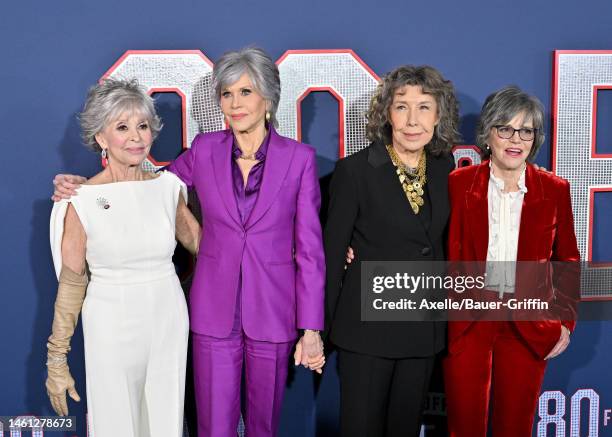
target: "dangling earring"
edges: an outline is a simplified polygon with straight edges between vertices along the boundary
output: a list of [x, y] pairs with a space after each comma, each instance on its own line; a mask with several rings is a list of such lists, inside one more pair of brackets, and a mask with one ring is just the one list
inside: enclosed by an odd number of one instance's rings
[[104, 166], [107, 166], [108, 164], [108, 155], [106, 149], [102, 149], [100, 154], [103, 161]]
[[271, 117], [271, 115], [269, 111], [266, 111], [266, 115], [265, 116], [266, 122], [269, 122]]

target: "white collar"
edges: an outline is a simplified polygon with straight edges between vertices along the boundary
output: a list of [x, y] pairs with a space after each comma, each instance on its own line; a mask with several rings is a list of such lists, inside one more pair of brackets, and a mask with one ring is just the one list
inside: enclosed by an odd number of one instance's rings
[[[502, 192], [503, 192], [505, 185], [503, 180], [495, 176], [492, 170], [492, 163], [493, 162], [489, 161], [490, 173], [490, 178], [494, 183], [497, 188]], [[525, 163], [518, 182], [519, 193], [520, 191], [523, 195], [528, 192], [527, 188], [525, 184], [525, 176], [527, 164]]]

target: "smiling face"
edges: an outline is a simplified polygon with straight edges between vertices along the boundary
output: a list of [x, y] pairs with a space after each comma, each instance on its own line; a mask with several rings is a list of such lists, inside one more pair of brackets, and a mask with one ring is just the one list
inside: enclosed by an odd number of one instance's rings
[[[527, 118], [524, 113], [519, 113], [512, 118], [504, 127], [492, 127], [487, 142], [491, 150], [491, 163], [501, 170], [505, 171], [522, 170], [533, 146], [534, 140], [532, 139], [527, 141], [520, 138], [518, 129], [533, 129], [533, 122], [531, 118]], [[502, 139], [498, 133], [499, 129], [508, 133], [513, 129], [508, 130], [507, 126], [517, 130], [509, 139]]]
[[433, 95], [423, 93], [421, 86], [406, 85], [397, 89], [394, 96], [393, 101], [389, 109], [389, 120], [391, 125], [393, 146], [401, 151], [410, 152], [419, 152], [433, 139], [434, 129], [439, 120], [437, 103]]
[[133, 111], [125, 111], [115, 119], [108, 122], [103, 130], [95, 136], [98, 143], [101, 147], [107, 151], [109, 162], [115, 164], [131, 166], [139, 166], [148, 155], [153, 141], [153, 136], [150, 128], [149, 121], [146, 117], [139, 112]]
[[260, 128], [265, 130], [265, 117], [267, 109], [267, 101], [256, 90], [248, 74], [244, 73], [236, 82], [223, 88], [221, 93], [220, 106], [222, 111], [229, 123], [232, 130], [239, 132], [252, 132]]

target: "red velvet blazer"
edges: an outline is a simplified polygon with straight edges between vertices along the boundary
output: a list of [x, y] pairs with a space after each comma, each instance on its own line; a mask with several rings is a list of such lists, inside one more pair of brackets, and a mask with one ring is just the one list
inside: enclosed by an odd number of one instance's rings
[[[529, 163], [526, 170], [525, 181], [528, 191], [525, 195], [522, 208], [518, 244], [517, 261], [572, 261], [576, 262], [580, 260], [574, 228], [569, 185], [566, 180], [546, 172], [537, 170]], [[457, 169], [449, 175], [449, 194], [451, 209], [449, 225], [447, 256], [450, 261], [486, 261], [488, 245], [488, 187], [490, 171], [489, 160], [477, 166], [470, 166]], [[561, 324], [558, 320], [526, 322], [514, 321], [521, 335], [539, 357], [544, 358], [560, 338]], [[458, 340], [473, 322], [467, 321], [449, 322], [449, 349], [451, 353], [460, 347]], [[572, 331], [575, 326], [575, 321], [566, 321], [562, 323]]]

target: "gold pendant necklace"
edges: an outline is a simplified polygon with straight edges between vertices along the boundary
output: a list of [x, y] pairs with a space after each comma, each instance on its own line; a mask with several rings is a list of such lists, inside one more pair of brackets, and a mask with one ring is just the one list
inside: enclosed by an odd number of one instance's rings
[[426, 155], [423, 149], [419, 159], [415, 174], [409, 173], [404, 165], [391, 145], [387, 145], [386, 148], [396, 170], [402, 188], [415, 214], [419, 214], [420, 207], [424, 205], [424, 201], [423, 197], [424, 193], [424, 188], [426, 181]]

